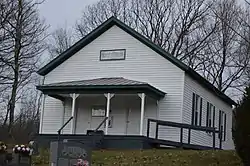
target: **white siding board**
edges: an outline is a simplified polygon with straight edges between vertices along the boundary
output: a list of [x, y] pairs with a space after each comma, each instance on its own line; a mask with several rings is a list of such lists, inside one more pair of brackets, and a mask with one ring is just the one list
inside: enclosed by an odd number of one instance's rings
[[[70, 98], [66, 98], [65, 103], [64, 102], [65, 107], [64, 110], [65, 108], [64, 121], [63, 119], [64, 124], [68, 121], [71, 116], [72, 112], [71, 114], [72, 110], [72, 99]], [[68, 123], [64, 128], [62, 132], [64, 134], [71, 134], [71, 125], [72, 121]]]
[[[184, 93], [183, 108], [183, 113], [182, 120], [183, 118], [183, 123], [186, 123], [191, 124], [192, 112], [192, 97], [193, 93], [195, 93], [199, 95], [203, 98], [202, 121], [202, 126], [206, 126], [206, 122], [207, 102], [213, 103], [212, 104], [216, 107], [215, 116], [215, 127], [218, 127], [219, 119], [219, 110], [220, 110], [224, 111], [227, 115], [226, 137], [226, 141], [222, 143], [222, 148], [225, 149], [232, 149], [234, 148], [232, 138], [231, 127], [232, 129], [232, 111], [231, 107], [216, 96], [203, 87], [198, 83], [187, 75], [185, 77]], [[201, 145], [205, 145], [212, 146], [212, 136], [211, 136], [205, 132], [197, 131], [192, 131], [191, 138], [191, 143], [195, 143]], [[218, 148], [219, 144], [219, 140], [217, 134], [216, 136], [216, 145]], [[184, 141], [188, 142], [187, 141], [187, 131], [185, 131], [184, 137]]]
[[[45, 84], [58, 82], [90, 79], [104, 77], [123, 77], [129, 79], [146, 82], [167, 93], [166, 97], [159, 102], [159, 113], [158, 115], [161, 120], [165, 120], [178, 122], [182, 121], [181, 117], [183, 94], [184, 76], [184, 72], [176, 66], [130, 35], [116, 26], [113, 26], [103, 34], [60, 65], [45, 76]], [[118, 61], [99, 61], [100, 51], [103, 49], [126, 49], [126, 60]], [[172, 132], [168, 131], [166, 132], [161, 132], [160, 136], [165, 138], [169, 137], [174, 139], [178, 134], [176, 130]], [[163, 131], [164, 129], [159, 130]]]
[[42, 130], [42, 134], [53, 134], [57, 133], [57, 130], [61, 127], [62, 117], [63, 106], [61, 101], [50, 97], [48, 96], [46, 96], [45, 99], [44, 112], [43, 125]]

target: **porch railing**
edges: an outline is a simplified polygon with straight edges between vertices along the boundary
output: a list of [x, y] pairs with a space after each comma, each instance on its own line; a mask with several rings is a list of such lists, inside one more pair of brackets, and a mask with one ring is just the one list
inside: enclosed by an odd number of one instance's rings
[[105, 122], [108, 118], [109, 117], [105, 117], [103, 120], [94, 131], [95, 132], [97, 132], [100, 128]]
[[188, 140], [187, 144], [191, 145], [191, 130], [202, 131], [212, 133], [213, 140], [213, 144], [212, 146], [214, 150], [216, 147], [216, 142], [215, 137], [216, 139], [216, 134], [220, 135], [219, 136], [219, 149], [223, 148], [222, 147], [221, 131], [220, 130], [216, 130], [216, 128], [212, 127], [196, 126], [188, 124], [172, 122], [168, 121], [165, 121], [153, 119], [148, 119], [147, 128], [147, 137], [149, 137], [150, 129], [151, 122], [156, 124], [155, 139], [158, 139], [159, 131], [159, 126], [162, 126], [175, 127], [180, 129], [180, 144], [183, 144], [183, 129], [188, 129]]

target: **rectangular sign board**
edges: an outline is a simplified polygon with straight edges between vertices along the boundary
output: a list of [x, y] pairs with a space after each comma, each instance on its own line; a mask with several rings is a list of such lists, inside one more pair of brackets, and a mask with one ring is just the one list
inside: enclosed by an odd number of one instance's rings
[[117, 49], [113, 50], [101, 50], [100, 53], [100, 60], [102, 61], [117, 60], [125, 60], [126, 52], [126, 50], [124, 49]]

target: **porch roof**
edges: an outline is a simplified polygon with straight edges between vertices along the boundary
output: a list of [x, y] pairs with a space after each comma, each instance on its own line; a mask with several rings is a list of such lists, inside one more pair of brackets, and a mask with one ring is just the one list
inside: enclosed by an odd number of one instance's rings
[[137, 93], [145, 93], [155, 98], [159, 99], [164, 97], [166, 93], [145, 82], [143, 82], [132, 80], [127, 79], [120, 77], [116, 77], [112, 78], [101, 78], [86, 80], [77, 81], [63, 82], [48, 84], [37, 86], [37, 89], [41, 91], [45, 94], [52, 95], [75, 93], [84, 94], [91, 94], [110, 93], [118, 93], [122, 94]]

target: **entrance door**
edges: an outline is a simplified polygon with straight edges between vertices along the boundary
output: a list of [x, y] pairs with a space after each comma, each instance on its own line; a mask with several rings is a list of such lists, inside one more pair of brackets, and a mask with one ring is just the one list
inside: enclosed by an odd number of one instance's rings
[[130, 108], [126, 110], [126, 125], [125, 125], [126, 127], [125, 132], [126, 130], [126, 135], [138, 135], [139, 133], [140, 118], [139, 111], [135, 110], [137, 109], [132, 109]]

